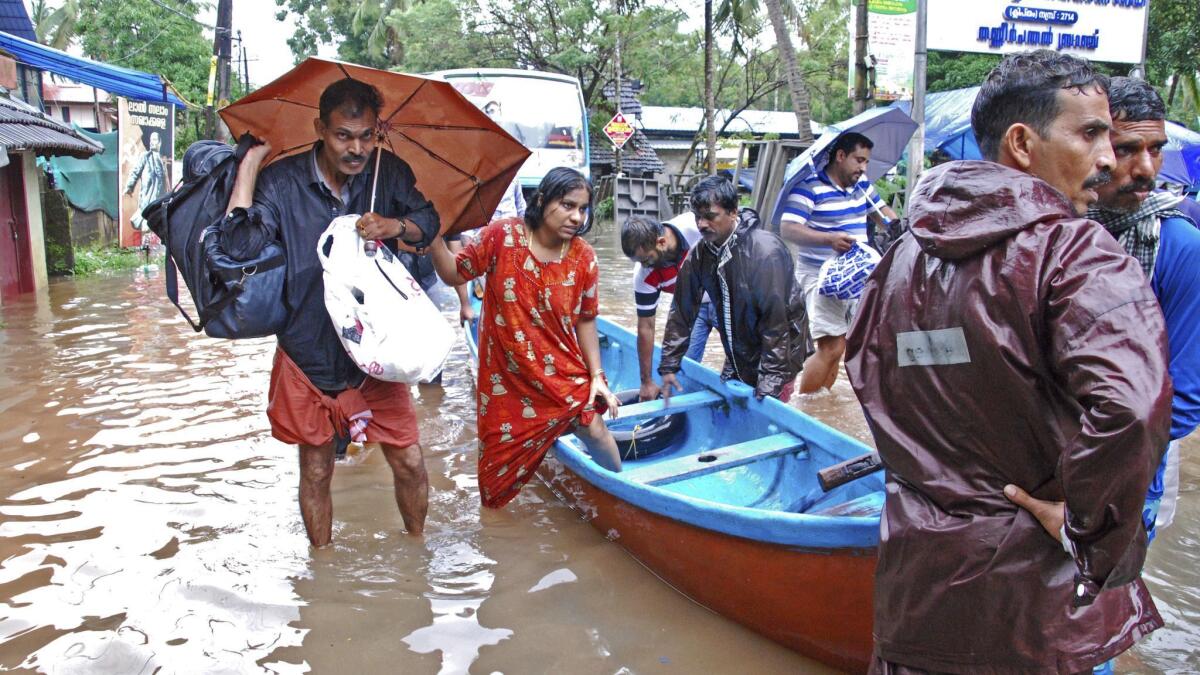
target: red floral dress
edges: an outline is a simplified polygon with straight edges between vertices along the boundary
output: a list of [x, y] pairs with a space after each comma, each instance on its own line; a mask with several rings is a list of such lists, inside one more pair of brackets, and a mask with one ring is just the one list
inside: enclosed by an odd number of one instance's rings
[[503, 219], [482, 228], [480, 237], [456, 256], [458, 272], [465, 280], [488, 274], [479, 331], [480, 358], [477, 388], [477, 424], [480, 441], [478, 476], [482, 501], [486, 507], [498, 508], [508, 503], [531, 477], [554, 441], [575, 423], [590, 424], [598, 409], [587, 399], [590, 392], [589, 372], [574, 329], [580, 319], [595, 318], [598, 312], [597, 284], [598, 272], [594, 251], [584, 239], [573, 238], [560, 261], [541, 263], [529, 249], [522, 219]]

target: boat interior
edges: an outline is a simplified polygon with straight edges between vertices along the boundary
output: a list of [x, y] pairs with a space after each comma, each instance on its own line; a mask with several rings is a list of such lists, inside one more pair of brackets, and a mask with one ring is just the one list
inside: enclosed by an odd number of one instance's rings
[[[866, 476], [825, 493], [818, 481], [816, 472], [870, 450], [794, 409], [755, 404], [751, 389], [741, 383], [723, 384], [715, 372], [686, 360], [679, 379], [685, 391], [673, 395], [666, 409], [661, 400], [651, 402], [623, 401], [618, 419], [608, 421], [624, 456], [622, 479], [705, 500], [739, 507], [827, 516], [878, 516], [884, 502], [880, 474]], [[613, 391], [636, 391], [639, 385], [636, 349], [632, 343], [601, 331], [602, 361]], [[717, 391], [733, 391], [732, 396]], [[771, 414], [772, 407], [781, 414]]]

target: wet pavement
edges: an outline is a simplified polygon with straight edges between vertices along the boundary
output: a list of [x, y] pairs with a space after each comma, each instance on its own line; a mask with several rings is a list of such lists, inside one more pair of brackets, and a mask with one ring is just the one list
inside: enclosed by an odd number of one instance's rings
[[[337, 468], [334, 481], [334, 545], [310, 552], [296, 505], [296, 451], [270, 438], [264, 410], [273, 340], [223, 341], [194, 335], [164, 296], [158, 275], [140, 273], [53, 283], [49, 292], [0, 308], [0, 627], [0, 668], [59, 673], [238, 672], [571, 673], [785, 673], [830, 671], [697, 606], [666, 585], [575, 515], [536, 480], [504, 511], [482, 511], [475, 481], [475, 422], [465, 345], [455, 346], [442, 388], [419, 387], [417, 406], [431, 489], [430, 514], [424, 538], [404, 536], [382, 455], [368, 449]], [[1146, 574], [1167, 624], [1118, 663], [1123, 672], [1192, 672], [1200, 669], [1200, 579], [1196, 564], [1200, 526], [1200, 442], [1184, 443], [1183, 503], [1177, 521], [1152, 548]], [[601, 311], [627, 327], [635, 323], [630, 287], [631, 267], [620, 257], [611, 228], [592, 235], [602, 266]], [[813, 415], [869, 443], [862, 415], [844, 378], [831, 393], [793, 402]], [[715, 337], [709, 343], [710, 360], [721, 351]], [[457, 318], [455, 301], [447, 301], [447, 317]]]

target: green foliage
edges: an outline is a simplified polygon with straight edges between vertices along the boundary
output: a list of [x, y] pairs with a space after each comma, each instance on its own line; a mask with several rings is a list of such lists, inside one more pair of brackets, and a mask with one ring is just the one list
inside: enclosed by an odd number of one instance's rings
[[513, 64], [498, 60], [489, 60], [486, 56], [490, 51], [485, 37], [473, 18], [465, 18], [460, 4], [454, 0], [429, 0], [406, 9], [394, 8], [383, 21], [395, 37], [397, 44], [403, 46], [402, 50], [397, 49], [398, 62], [393, 66], [406, 72], [421, 73], [455, 68], [474, 67], [508, 67]]
[[70, 250], [68, 246], [58, 242], [47, 240], [45, 243], [48, 274], [52, 276], [59, 276], [72, 273], [72, 269], [69, 256]]
[[47, 0], [33, 0], [30, 15], [38, 41], [43, 44], [59, 50], [65, 50], [75, 34], [75, 27], [79, 18], [79, 5], [78, 0], [66, 0], [56, 8], [50, 7]]
[[1001, 57], [997, 55], [931, 51], [928, 55], [927, 78], [927, 88], [930, 93], [947, 91], [980, 85], [988, 74], [1000, 61]]
[[[201, 105], [206, 98], [210, 56], [212, 52], [211, 41], [202, 34], [202, 25], [162, 8], [149, 0], [78, 0], [79, 16], [76, 32], [86, 56], [111, 64], [159, 74], [166, 78], [187, 101]], [[200, 114], [194, 110], [177, 114], [175, 151], [180, 154], [186, 149], [191, 116]], [[194, 16], [206, 3], [185, 0], [159, 0], [187, 15]]]
[[614, 199], [611, 197], [607, 197], [596, 204], [594, 212], [594, 215], [597, 220], [612, 220], [614, 213]]
[[77, 277], [101, 273], [135, 269], [143, 265], [145, 261], [145, 257], [141, 250], [114, 247], [97, 247], [76, 249], [74, 254], [75, 262], [74, 269], [70, 271]]

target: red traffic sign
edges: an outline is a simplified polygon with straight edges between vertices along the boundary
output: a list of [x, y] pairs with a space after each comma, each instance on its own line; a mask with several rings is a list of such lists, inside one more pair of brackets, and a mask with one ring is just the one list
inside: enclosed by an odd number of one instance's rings
[[620, 150], [634, 133], [634, 128], [625, 118], [621, 113], [617, 113], [603, 128], [604, 133], [616, 147]]

